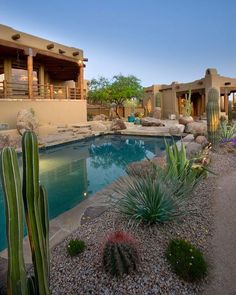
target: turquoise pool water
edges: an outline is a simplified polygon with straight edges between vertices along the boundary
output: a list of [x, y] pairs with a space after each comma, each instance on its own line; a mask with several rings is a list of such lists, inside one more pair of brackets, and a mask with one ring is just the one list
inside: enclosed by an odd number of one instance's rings
[[[120, 176], [124, 175], [127, 164], [147, 158], [151, 158], [155, 155], [161, 155], [165, 148], [164, 143], [164, 139], [160, 137], [151, 137], [121, 136], [117, 135], [113, 136], [109, 135], [90, 139], [56, 147], [40, 151], [40, 182], [47, 188], [49, 199], [49, 214], [51, 219], [72, 208], [82, 201], [84, 197], [90, 196], [112, 182]], [[0, 227], [1, 231], [0, 238], [0, 251], [6, 247], [6, 241], [4, 203], [1, 182], [0, 185]], [[21, 163], [21, 156], [19, 160]]]

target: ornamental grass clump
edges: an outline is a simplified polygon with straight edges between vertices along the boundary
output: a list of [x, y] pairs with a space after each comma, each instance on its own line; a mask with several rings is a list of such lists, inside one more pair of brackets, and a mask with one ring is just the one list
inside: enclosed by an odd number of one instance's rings
[[138, 243], [132, 235], [126, 232], [121, 231], [117, 231], [112, 233], [107, 237], [103, 247], [102, 256], [102, 261], [105, 271], [109, 273], [113, 276], [120, 276], [124, 274], [128, 274], [133, 271], [137, 270], [138, 265], [139, 261], [138, 248]]
[[178, 239], [170, 240], [166, 253], [166, 257], [172, 268], [175, 273], [184, 280], [193, 282], [202, 279], [206, 275], [207, 271], [207, 264], [200, 250], [199, 250], [185, 240]]
[[83, 240], [75, 239], [73, 240], [71, 240], [67, 245], [67, 251], [70, 256], [75, 256], [81, 253], [85, 250], [86, 246], [85, 242]]

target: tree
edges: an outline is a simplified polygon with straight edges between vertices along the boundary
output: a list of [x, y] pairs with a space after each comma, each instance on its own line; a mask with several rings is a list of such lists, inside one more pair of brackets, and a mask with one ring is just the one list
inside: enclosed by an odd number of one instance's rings
[[137, 100], [141, 99], [141, 98], [143, 94], [143, 88], [140, 83], [141, 81], [136, 77], [132, 75], [126, 76], [120, 75], [118, 75], [113, 77], [113, 81], [110, 87], [110, 101], [115, 103], [116, 105], [116, 113], [119, 118], [118, 109], [121, 105], [121, 108], [126, 100], [131, 100], [132, 98], [136, 98]]
[[92, 79], [89, 84], [88, 99], [90, 101], [93, 103], [103, 103], [108, 101], [109, 99], [109, 93], [110, 81], [104, 77], [100, 77], [97, 79]]
[[88, 95], [88, 99], [93, 102], [102, 103], [100, 102], [111, 103], [115, 103], [116, 107], [116, 113], [119, 118], [118, 108], [122, 106], [126, 100], [130, 100], [135, 97], [138, 100], [142, 98], [143, 92], [143, 88], [140, 83], [141, 81], [136, 77], [132, 75], [124, 76], [120, 74], [113, 77], [111, 81], [103, 77], [96, 79], [92, 79], [90, 85]]

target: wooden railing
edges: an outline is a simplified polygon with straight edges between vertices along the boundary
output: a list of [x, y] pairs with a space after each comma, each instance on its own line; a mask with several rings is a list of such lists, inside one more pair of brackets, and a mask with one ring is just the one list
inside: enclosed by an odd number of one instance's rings
[[[80, 99], [80, 91], [78, 88], [74, 88], [63, 85], [61, 86], [49, 84], [39, 84], [35, 81], [33, 84], [33, 99]], [[11, 82], [4, 81], [0, 82], [0, 100], [1, 98], [12, 99], [26, 99], [29, 97], [28, 84], [27, 82]]]

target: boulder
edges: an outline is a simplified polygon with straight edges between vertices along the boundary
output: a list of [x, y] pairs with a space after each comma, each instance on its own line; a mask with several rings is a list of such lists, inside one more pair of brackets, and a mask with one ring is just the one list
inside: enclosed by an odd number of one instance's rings
[[199, 135], [195, 138], [195, 142], [202, 145], [203, 148], [207, 146], [209, 143], [206, 137], [202, 135]]
[[162, 126], [166, 126], [160, 121], [162, 120], [150, 117], [144, 117], [146, 118], [142, 118], [141, 121], [141, 125], [144, 126], [156, 126], [158, 127]]
[[1, 135], [0, 133], [0, 149], [1, 149], [9, 145], [10, 141], [9, 135]]
[[17, 115], [16, 126], [17, 131], [21, 134], [22, 136], [25, 131], [33, 131], [37, 133], [38, 133], [39, 122], [38, 121], [36, 117], [33, 109], [22, 109], [24, 110], [20, 110]]
[[119, 118], [115, 119], [112, 121], [111, 127], [111, 131], [123, 130], [127, 128], [123, 120], [121, 119], [117, 119]]
[[207, 126], [206, 122], [191, 122], [193, 123], [188, 123], [185, 127], [185, 131], [186, 133], [190, 133], [194, 135], [203, 135], [207, 134]]
[[195, 122], [194, 121], [193, 117], [189, 116], [182, 116], [184, 117], [180, 117], [179, 120], [179, 124], [187, 125], [189, 123]]
[[177, 124], [172, 126], [169, 128], [169, 131], [170, 135], [181, 135], [184, 131], [185, 127], [186, 126], [181, 124]]
[[182, 141], [185, 142], [193, 142], [194, 140], [194, 136], [191, 134], [189, 134], [183, 138]]
[[91, 126], [91, 130], [97, 132], [103, 132], [107, 131], [107, 127], [103, 124], [99, 122], [94, 122]]
[[153, 118], [160, 119], [161, 119], [161, 108], [159, 107], [155, 107], [153, 113]]
[[105, 121], [109, 118], [104, 114], [99, 114], [101, 115], [96, 115], [93, 117], [93, 121]]
[[200, 153], [202, 149], [202, 145], [198, 143], [194, 142], [191, 142], [187, 144], [186, 147], [186, 152], [188, 159], [190, 159], [196, 156]]

